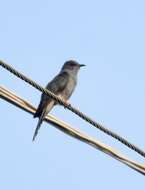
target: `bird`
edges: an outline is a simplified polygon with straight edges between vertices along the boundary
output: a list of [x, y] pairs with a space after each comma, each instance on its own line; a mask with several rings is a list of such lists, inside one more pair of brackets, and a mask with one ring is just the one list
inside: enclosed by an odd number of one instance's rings
[[[71, 96], [77, 84], [77, 76], [79, 71], [81, 67], [86, 66], [83, 64], [79, 64], [77, 61], [73, 60], [67, 60], [63, 65], [59, 73], [47, 84], [46, 89], [47, 89], [64, 100], [66, 103], [70, 105], [68, 102], [68, 100]], [[56, 101], [44, 93], [42, 93], [41, 97], [40, 102], [36, 111], [34, 115], [34, 118], [38, 117], [39, 118], [37, 126], [34, 133], [32, 141], [34, 141], [37, 135], [43, 121], [47, 114], [51, 111], [54, 106], [58, 104]]]

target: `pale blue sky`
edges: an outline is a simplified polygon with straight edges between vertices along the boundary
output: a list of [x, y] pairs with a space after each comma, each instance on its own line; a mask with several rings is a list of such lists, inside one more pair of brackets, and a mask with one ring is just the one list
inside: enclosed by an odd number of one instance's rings
[[[75, 92], [69, 102], [93, 118], [118, 133], [145, 150], [145, 73], [145, 2], [132, 0], [110, 1], [104, 0], [100, 1], [96, 0], [83, 1], [79, 0], [68, 1], [64, 0], [58, 1], [41, 0], [21, 1], [16, 0], [10, 1], [6, 0], [0, 2], [1, 11], [0, 12], [0, 58], [24, 73], [44, 86], [58, 72], [64, 62], [71, 58], [75, 59], [82, 64], [86, 64], [88, 66], [82, 69], [79, 76], [79, 83]], [[1, 153], [0, 160], [0, 189], [7, 190], [34, 190], [60, 189], [64, 190], [113, 189], [141, 189], [145, 184], [145, 180], [143, 176], [111, 158], [81, 142], [69, 137], [50, 126], [44, 123], [35, 143], [31, 141], [37, 123], [37, 119], [0, 99], [1, 121], [0, 146]], [[59, 106], [52, 111], [53, 114], [102, 141], [120, 150], [132, 158], [144, 163], [144, 159], [142, 158], [111, 138], [89, 125], [70, 112]], [[37, 106], [39, 102], [40, 92], [21, 81], [0, 67], [0, 78], [1, 84]]]

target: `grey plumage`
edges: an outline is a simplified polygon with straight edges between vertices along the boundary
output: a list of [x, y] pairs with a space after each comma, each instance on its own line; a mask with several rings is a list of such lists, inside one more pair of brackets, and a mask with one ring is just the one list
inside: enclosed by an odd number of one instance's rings
[[[60, 72], [52, 81], [47, 84], [46, 89], [50, 90], [50, 91], [59, 96], [66, 101], [69, 99], [73, 92], [76, 86], [77, 82], [77, 75], [80, 68], [81, 67], [86, 65], [82, 65], [73, 60], [71, 60], [66, 62], [65, 62]], [[34, 113], [34, 118], [38, 116], [39, 120], [33, 137], [33, 141], [34, 141], [37, 135], [43, 121], [45, 117], [57, 103], [51, 98], [45, 94], [43, 93], [38, 107], [35, 114]]]

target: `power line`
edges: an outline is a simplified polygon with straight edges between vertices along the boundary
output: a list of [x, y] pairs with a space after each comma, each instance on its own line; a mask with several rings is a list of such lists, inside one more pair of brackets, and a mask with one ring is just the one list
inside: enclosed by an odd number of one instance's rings
[[[89, 145], [96, 149], [97, 149], [119, 161], [133, 169], [139, 172], [144, 175], [145, 175], [145, 166], [139, 163], [129, 159], [127, 157], [117, 150], [106, 145], [105, 144], [98, 141], [79, 130], [76, 129], [65, 122], [64, 122], [49, 114], [45, 119], [45, 121], [52, 125], [54, 127], [68, 135]], [[1, 98], [27, 112], [31, 114], [34, 114], [36, 110], [36, 108], [28, 102], [12, 92], [7, 89], [6, 89], [1, 86], [0, 87], [0, 98]]]
[[145, 157], [145, 152], [139, 148], [135, 145], [129, 142], [124, 138], [120, 136], [114, 132], [104, 127], [103, 126], [92, 119], [85, 114], [80, 111], [76, 108], [71, 105], [69, 105], [65, 102], [59, 97], [54, 94], [50, 91], [42, 87], [38, 84], [18, 71], [11, 66], [7, 64], [0, 60], [0, 65], [7, 70], [15, 75], [19, 78], [28, 83], [35, 88], [44, 93], [52, 98], [60, 104], [67, 108], [67, 109], [71, 111], [77, 115], [81, 118], [95, 127], [99, 129], [108, 135], [112, 137], [120, 142], [129, 148], [133, 150], [142, 156]]

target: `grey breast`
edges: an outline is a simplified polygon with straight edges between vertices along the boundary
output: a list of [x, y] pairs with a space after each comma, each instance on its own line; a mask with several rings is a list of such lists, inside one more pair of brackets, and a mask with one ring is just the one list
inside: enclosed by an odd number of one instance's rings
[[70, 76], [67, 84], [66, 87], [63, 92], [63, 95], [62, 95], [64, 99], [69, 99], [69, 98], [72, 94], [75, 88], [76, 84], [76, 82], [77, 82], [75, 77]]

